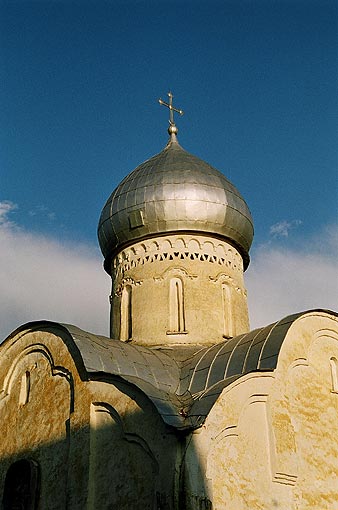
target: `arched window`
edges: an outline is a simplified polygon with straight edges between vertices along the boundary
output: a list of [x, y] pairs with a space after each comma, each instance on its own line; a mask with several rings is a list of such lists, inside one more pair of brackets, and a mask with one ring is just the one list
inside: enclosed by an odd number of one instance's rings
[[227, 284], [225, 282], [222, 286], [223, 311], [224, 317], [224, 330], [223, 335], [226, 339], [234, 336], [233, 326], [232, 307], [232, 298], [231, 287]]
[[338, 361], [335, 357], [331, 357], [330, 360], [331, 375], [332, 387], [331, 391], [335, 393], [338, 393]]
[[132, 285], [127, 285], [122, 289], [121, 304], [121, 315], [120, 336], [120, 340], [125, 341], [132, 339]]
[[6, 475], [5, 482], [2, 504], [3, 510], [34, 510], [37, 508], [38, 500], [39, 471], [38, 465], [34, 460], [22, 459], [12, 464], [9, 468]]
[[19, 401], [20, 404], [23, 405], [27, 404], [29, 402], [30, 388], [31, 384], [30, 379], [30, 372], [26, 370], [25, 374], [22, 375], [20, 392]]
[[185, 332], [184, 302], [183, 284], [181, 279], [176, 277], [177, 278], [171, 278], [170, 282], [169, 295], [169, 321], [170, 329], [169, 333], [181, 333]]

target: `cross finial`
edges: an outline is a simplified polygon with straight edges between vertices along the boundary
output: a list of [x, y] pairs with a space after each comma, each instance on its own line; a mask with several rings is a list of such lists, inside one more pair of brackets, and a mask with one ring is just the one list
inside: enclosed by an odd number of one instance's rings
[[173, 106], [172, 102], [173, 98], [173, 94], [170, 92], [168, 92], [169, 101], [168, 103], [164, 101], [160, 98], [159, 101], [160, 104], [169, 108], [170, 115], [169, 118], [169, 126], [168, 131], [170, 135], [174, 134], [175, 135], [177, 134], [178, 130], [175, 124], [174, 119], [174, 111], [180, 114], [181, 115], [183, 115], [183, 110], [178, 109]]

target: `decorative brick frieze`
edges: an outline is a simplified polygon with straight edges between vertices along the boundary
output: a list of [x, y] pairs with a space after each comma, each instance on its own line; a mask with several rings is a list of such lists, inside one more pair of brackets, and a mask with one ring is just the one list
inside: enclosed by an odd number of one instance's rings
[[243, 272], [243, 262], [241, 257], [236, 249], [228, 244], [219, 240], [207, 238], [200, 236], [185, 236], [169, 236], [138, 243], [121, 251], [113, 261], [113, 272], [116, 278], [120, 278], [125, 272], [142, 265], [158, 261], [177, 260], [197, 260], [221, 266], [225, 266], [239, 272]]

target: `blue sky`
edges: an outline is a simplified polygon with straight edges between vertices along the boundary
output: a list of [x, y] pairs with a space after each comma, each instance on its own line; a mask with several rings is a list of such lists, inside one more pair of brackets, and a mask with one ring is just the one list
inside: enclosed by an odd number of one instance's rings
[[264, 246], [277, 251], [292, 250], [296, 254], [321, 251], [330, 251], [338, 210], [337, 172], [338, 164], [338, 41], [338, 3], [332, 0], [149, 1], [3, 1], [0, 5], [0, 201], [11, 206], [5, 211], [6, 227], [32, 238], [74, 247], [78, 243], [99, 260], [96, 237], [97, 222], [105, 200], [122, 178], [139, 164], [163, 148], [167, 140], [168, 113], [156, 101], [172, 89], [175, 104], [184, 110], [184, 116], [177, 119], [180, 145], [225, 173], [245, 197], [254, 218], [255, 232], [252, 260], [261, 255]]

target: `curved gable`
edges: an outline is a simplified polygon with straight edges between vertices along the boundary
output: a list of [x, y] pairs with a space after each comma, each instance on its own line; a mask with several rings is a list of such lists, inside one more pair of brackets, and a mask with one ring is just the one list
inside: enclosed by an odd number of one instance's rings
[[276, 368], [280, 351], [290, 327], [299, 319], [307, 315], [322, 313], [337, 317], [337, 313], [318, 309], [290, 315], [272, 324], [202, 349], [196, 347], [195, 351], [183, 347], [171, 350], [134, 345], [86, 332], [75, 326], [47, 321], [30, 322], [19, 327], [1, 345], [0, 355], [6, 353], [12, 344], [18, 341], [20, 337], [28, 332], [48, 332], [56, 335], [64, 341], [82, 380], [110, 380], [113, 384], [114, 378], [118, 377], [139, 388], [151, 400], [166, 423], [177, 428], [195, 428], [201, 425], [224, 388], [236, 380], [251, 372], [272, 371]]

